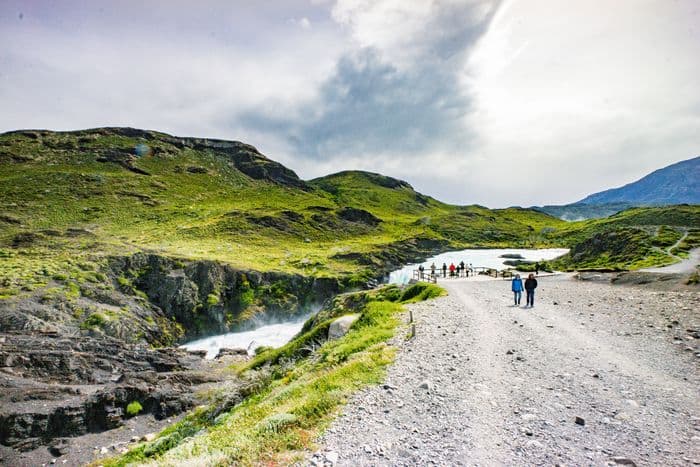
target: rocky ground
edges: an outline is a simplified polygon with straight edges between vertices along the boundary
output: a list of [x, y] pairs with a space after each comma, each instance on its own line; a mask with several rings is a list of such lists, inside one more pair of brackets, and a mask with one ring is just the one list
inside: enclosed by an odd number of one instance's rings
[[406, 340], [403, 334], [394, 340], [400, 351], [383, 384], [358, 393], [318, 443], [323, 448], [309, 457], [309, 465], [336, 464], [346, 466], [377, 465], [700, 465], [700, 293], [697, 288], [670, 286], [667, 280], [659, 286], [641, 285], [610, 285], [608, 277], [587, 277], [585, 282], [568, 275], [541, 277], [534, 309], [513, 306], [509, 283], [499, 280], [446, 280], [447, 297], [411, 306], [416, 322], [416, 337]]
[[[0, 333], [0, 464], [16, 466], [34, 466], [52, 463], [78, 465], [125, 450], [128, 445], [159, 431], [186, 410], [201, 402], [199, 393], [225, 381], [230, 385], [236, 383], [223, 369], [236, 355], [215, 362], [203, 360], [203, 353], [193, 353], [175, 348], [151, 349], [145, 346], [129, 345], [109, 337], [69, 336], [48, 333], [7, 333]], [[142, 406], [141, 414], [132, 418], [127, 412], [126, 406], [137, 400]]]

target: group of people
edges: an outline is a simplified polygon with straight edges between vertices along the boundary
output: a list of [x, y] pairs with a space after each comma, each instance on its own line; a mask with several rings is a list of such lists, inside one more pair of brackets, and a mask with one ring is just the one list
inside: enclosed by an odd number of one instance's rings
[[534, 300], [535, 290], [538, 284], [534, 274], [530, 273], [524, 284], [519, 274], [515, 275], [511, 282], [511, 288], [514, 294], [514, 301], [516, 306], [520, 305], [523, 289], [526, 293], [526, 306], [534, 307]]
[[[441, 265], [442, 277], [447, 277], [448, 271], [450, 277], [469, 277], [470, 271], [473, 275], [473, 268], [471, 264], [467, 265], [464, 261], [460, 261], [457, 265], [450, 263], [449, 268], [445, 262]], [[437, 265], [433, 262], [430, 267], [430, 273], [431, 277], [436, 277], [436, 271], [439, 275]], [[425, 267], [421, 264], [418, 269], [422, 280], [425, 273]]]

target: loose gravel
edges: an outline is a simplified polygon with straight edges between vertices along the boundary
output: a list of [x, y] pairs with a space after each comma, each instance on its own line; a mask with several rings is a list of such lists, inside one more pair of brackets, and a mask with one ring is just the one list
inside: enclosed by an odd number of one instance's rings
[[407, 340], [408, 326], [393, 341], [400, 349], [395, 363], [389, 368], [385, 383], [360, 392], [352, 399], [318, 442], [323, 448], [309, 456], [308, 465], [373, 466], [456, 465], [686, 465], [700, 464], [700, 295], [697, 291], [673, 292], [577, 281], [566, 275], [539, 278], [535, 308], [514, 307], [508, 281], [457, 280], [444, 282], [450, 296], [410, 306], [416, 321], [416, 337]]

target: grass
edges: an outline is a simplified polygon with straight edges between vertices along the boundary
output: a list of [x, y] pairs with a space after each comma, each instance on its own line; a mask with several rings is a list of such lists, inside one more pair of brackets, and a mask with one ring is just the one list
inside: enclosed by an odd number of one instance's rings
[[554, 267], [567, 270], [578, 269], [634, 270], [646, 267], [667, 265], [678, 260], [664, 251], [682, 237], [684, 231], [688, 231], [688, 236], [670, 254], [682, 254], [693, 248], [700, 247], [700, 230], [694, 226], [700, 225], [700, 206], [674, 206], [630, 209], [616, 214], [608, 218], [568, 223], [564, 228], [550, 233], [551, 238], [571, 248], [570, 253], [563, 258], [552, 263]]
[[[200, 465], [206, 464], [235, 465], [287, 464], [302, 458], [304, 452], [313, 448], [314, 440], [331, 421], [340, 405], [344, 404], [353, 392], [364, 386], [381, 382], [387, 365], [393, 361], [395, 349], [386, 343], [395, 333], [399, 324], [398, 315], [402, 310], [402, 304], [444, 294], [443, 290], [434, 285], [417, 284], [402, 292], [401, 301], [389, 301], [398, 298], [390, 289], [361, 294], [361, 298], [347, 296], [332, 306], [332, 316], [326, 314], [324, 320], [281, 348], [264, 350], [250, 362], [238, 370], [242, 377], [255, 382], [247, 397], [228, 411], [217, 413], [213, 407], [200, 408], [165, 430], [152, 442], [139, 445], [122, 456], [98, 462], [106, 466], [121, 466], [152, 461], [159, 465], [183, 464]], [[328, 341], [324, 337], [333, 318], [349, 312], [358, 312], [362, 314], [348, 333], [339, 339]], [[313, 341], [319, 344], [311, 351]], [[358, 308], [351, 303], [362, 303]]]

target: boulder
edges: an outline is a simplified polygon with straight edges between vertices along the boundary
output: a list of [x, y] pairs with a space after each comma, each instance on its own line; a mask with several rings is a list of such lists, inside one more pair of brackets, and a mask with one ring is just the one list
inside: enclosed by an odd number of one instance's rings
[[340, 317], [334, 320], [330, 325], [328, 333], [328, 339], [336, 339], [341, 337], [345, 335], [349, 331], [351, 327], [359, 318], [361, 314], [348, 314]]

